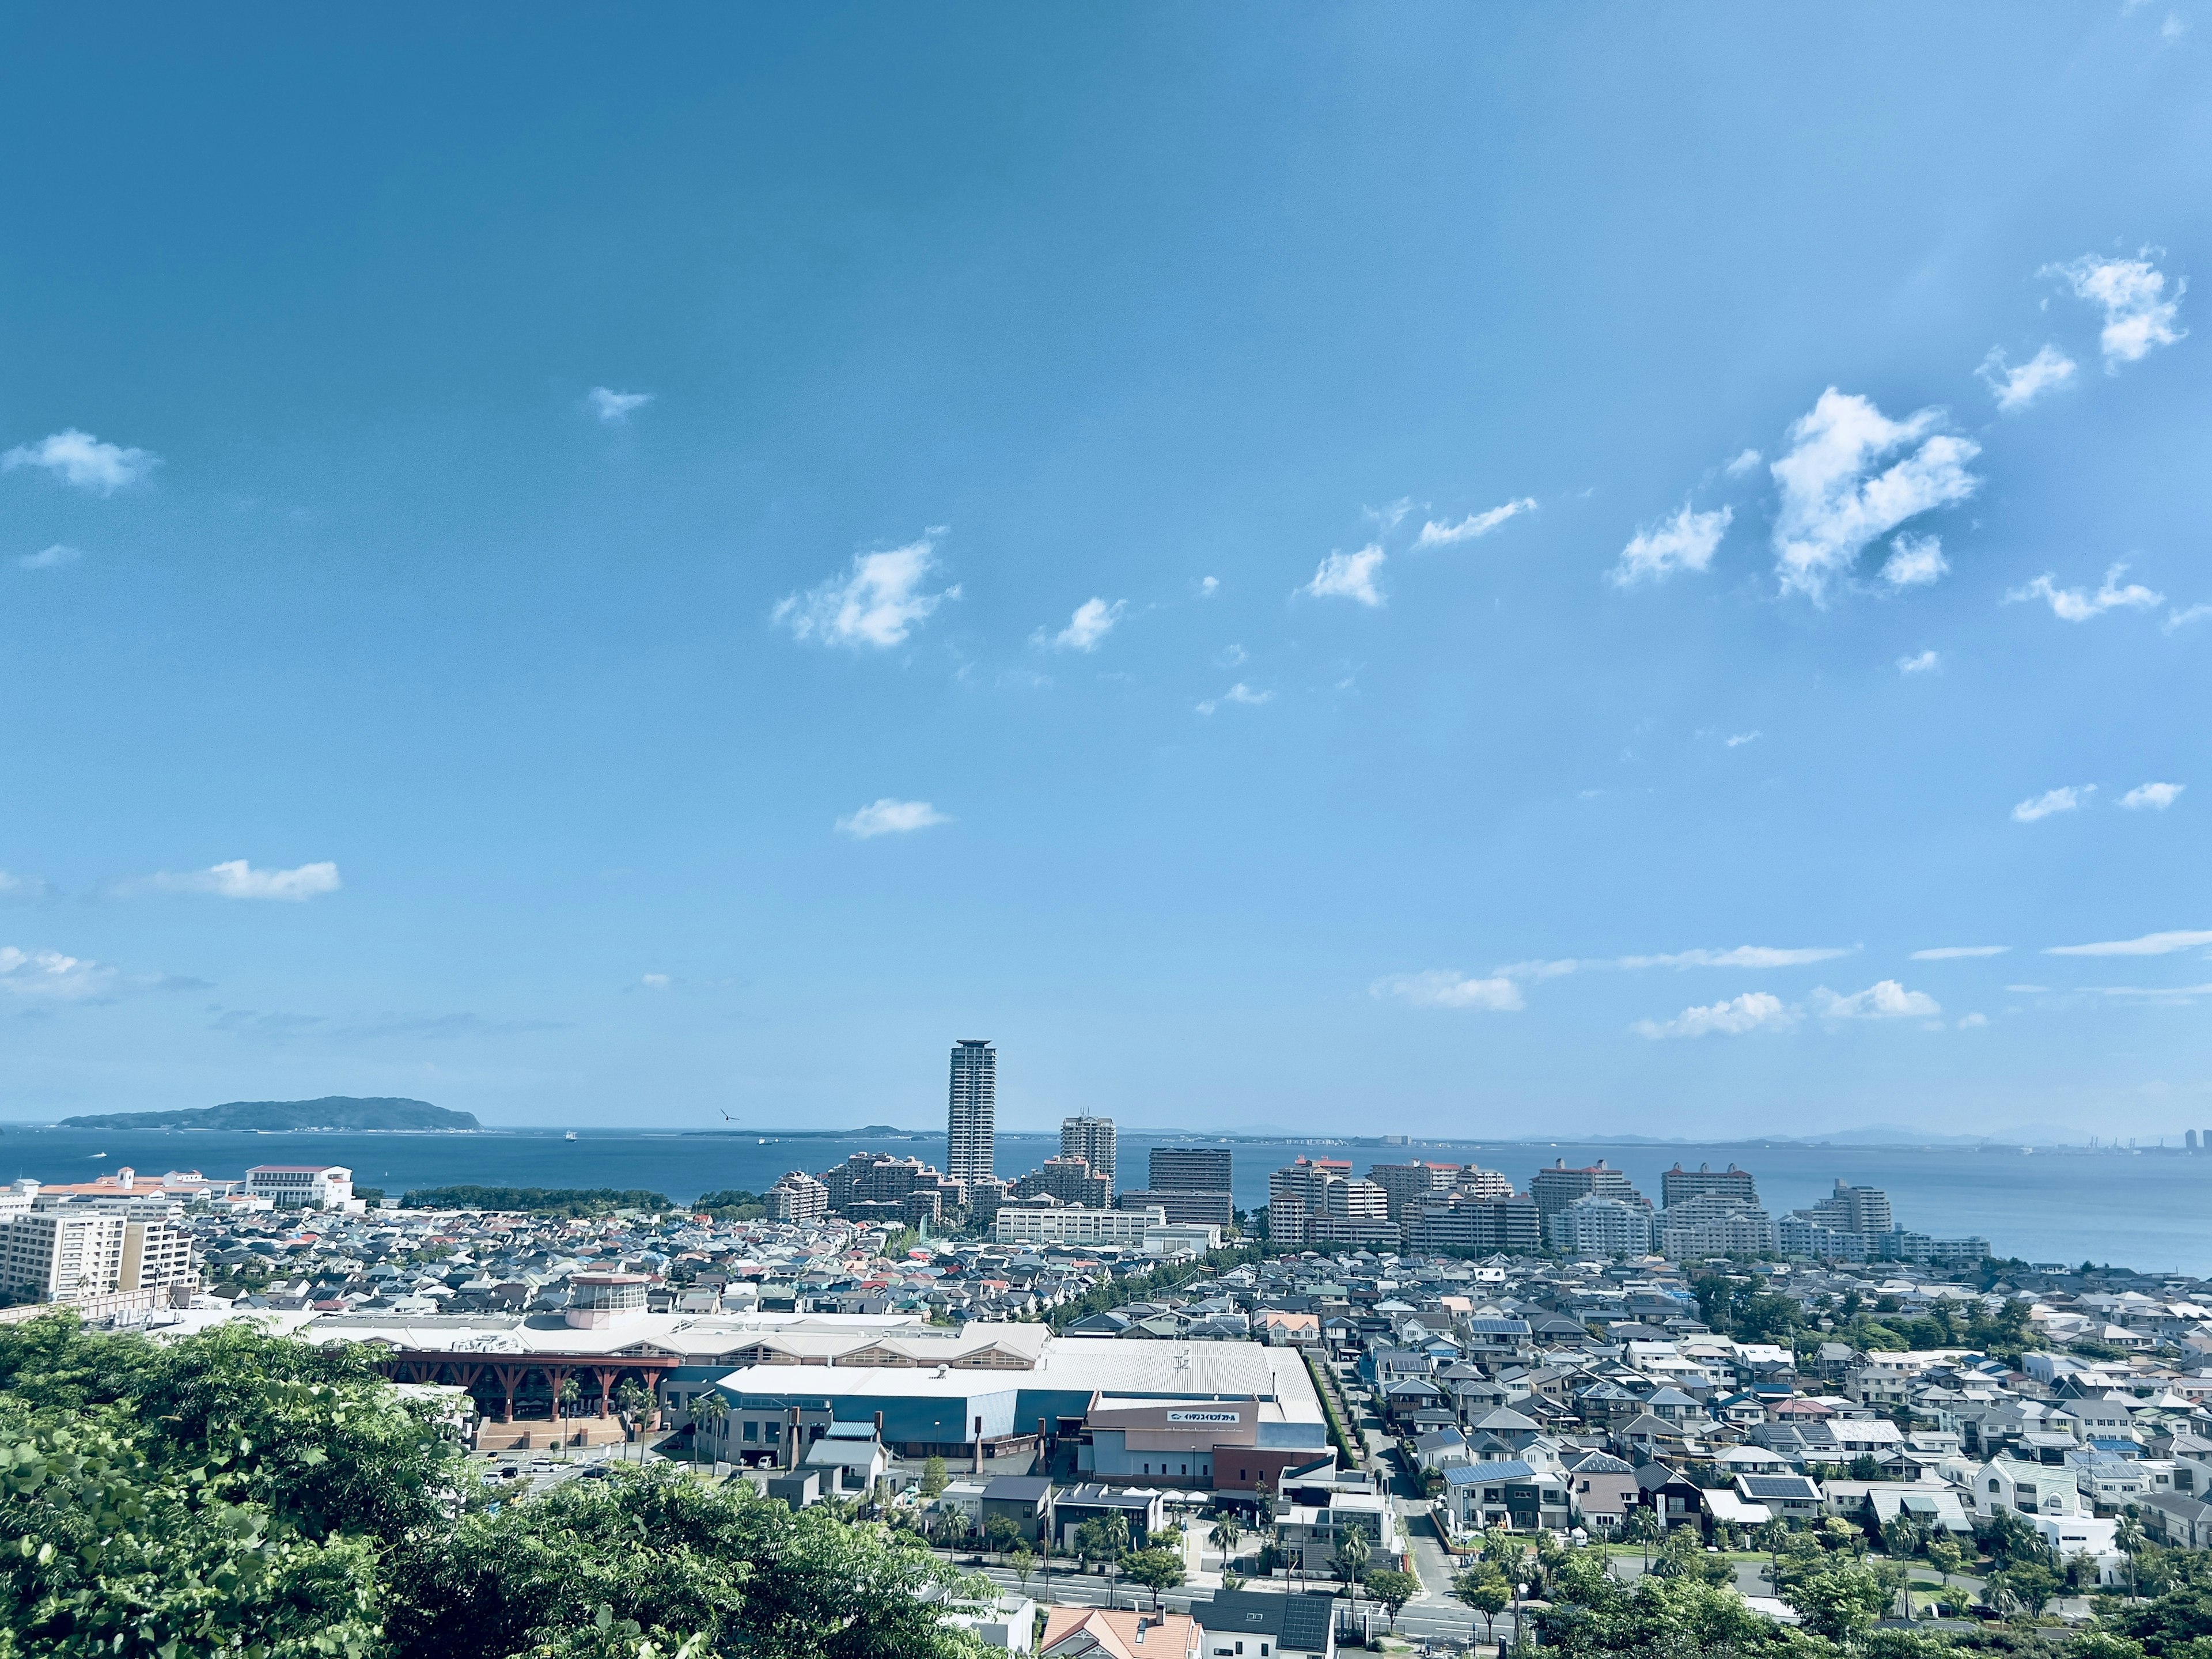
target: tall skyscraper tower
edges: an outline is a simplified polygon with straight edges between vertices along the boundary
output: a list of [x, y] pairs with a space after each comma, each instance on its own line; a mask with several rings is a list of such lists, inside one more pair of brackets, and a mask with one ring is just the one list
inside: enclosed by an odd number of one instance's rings
[[1085, 1158], [1093, 1174], [1105, 1176], [1110, 1194], [1116, 1183], [1117, 1131], [1115, 1121], [1109, 1117], [1083, 1115], [1063, 1118], [1060, 1133], [1060, 1157]]
[[958, 1040], [951, 1050], [948, 1118], [947, 1175], [956, 1181], [974, 1182], [994, 1178], [995, 1048], [988, 1040]]

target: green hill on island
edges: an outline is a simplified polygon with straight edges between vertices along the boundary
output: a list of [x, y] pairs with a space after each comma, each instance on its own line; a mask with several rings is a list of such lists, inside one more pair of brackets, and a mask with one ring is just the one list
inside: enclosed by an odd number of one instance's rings
[[334, 1129], [393, 1131], [477, 1130], [481, 1127], [473, 1115], [408, 1098], [329, 1097], [311, 1100], [287, 1102], [233, 1102], [204, 1109], [82, 1115], [63, 1119], [61, 1127], [117, 1130], [178, 1129], [256, 1131]]

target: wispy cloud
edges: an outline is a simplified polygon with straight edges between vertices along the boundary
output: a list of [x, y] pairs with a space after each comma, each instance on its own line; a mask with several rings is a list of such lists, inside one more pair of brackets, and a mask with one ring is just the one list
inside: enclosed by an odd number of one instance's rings
[[1806, 965], [1854, 954], [1856, 947], [1773, 947], [1745, 945], [1726, 949], [1695, 949], [1680, 952], [1645, 956], [1626, 956], [1613, 959], [1613, 964], [1624, 969], [1713, 967], [1730, 969], [1771, 969]]
[[1726, 737], [1724, 740], [1725, 746], [1731, 749], [1741, 747], [1759, 740], [1763, 734], [1759, 730], [1754, 730]]
[[1420, 973], [1395, 975], [1378, 980], [1370, 988], [1370, 996], [1395, 996], [1419, 1008], [1474, 1009], [1487, 1012], [1519, 1012], [1526, 1006], [1520, 989], [1510, 978], [1472, 978], [1450, 970], [1431, 970]]
[[2172, 987], [2108, 986], [2083, 988], [2089, 994], [2116, 999], [2169, 1004], [2189, 1004], [2212, 995], [2212, 982]]
[[2043, 273], [2063, 279], [2075, 296], [2100, 307], [2105, 313], [2100, 343], [2108, 373], [2115, 373], [2121, 363], [2137, 362], [2155, 348], [2176, 343], [2187, 331], [2178, 326], [2178, 307], [2187, 285], [2185, 277], [2174, 279], [2169, 298], [2166, 277], [2151, 261], [2149, 248], [2133, 259], [2085, 255], [2071, 262], [2045, 267]]
[[604, 424], [615, 425], [625, 424], [632, 414], [653, 401], [655, 394], [649, 392], [627, 392], [616, 391], [605, 386], [592, 388], [587, 398], [597, 418]]
[[[1095, 596], [1077, 607], [1068, 624], [1048, 640], [1055, 649], [1091, 653], [1114, 629], [1127, 607], [1125, 600], [1109, 602]], [[1042, 629], [1036, 637], [1042, 641], [1046, 638]]]
[[2056, 814], [2074, 811], [2085, 805], [2098, 786], [2094, 784], [2061, 787], [2019, 802], [2011, 811], [2010, 816], [2015, 823], [2032, 823]]
[[1351, 554], [1333, 550], [1321, 563], [1312, 581], [1295, 591], [1315, 598], [1345, 597], [1368, 607], [1380, 607], [1386, 602], [1375, 584], [1375, 578], [1388, 557], [1380, 545], [1371, 544]]
[[1747, 447], [1729, 461], [1723, 470], [1727, 476], [1736, 478], [1746, 476], [1757, 469], [1765, 459], [1757, 448]]
[[42, 878], [21, 876], [0, 869], [0, 902], [34, 902], [48, 897], [52, 890], [51, 884]]
[[1935, 535], [1916, 536], [1900, 533], [1892, 543], [1892, 554], [1881, 568], [1881, 578], [1894, 588], [1929, 585], [1936, 581], [1951, 568], [1942, 551], [1940, 538]]
[[1942, 1012], [1939, 1002], [1924, 993], [1910, 990], [1894, 979], [1881, 981], [1859, 993], [1841, 996], [1822, 987], [1815, 990], [1812, 1000], [1814, 1010], [1821, 1018], [1835, 1019], [1860, 1018], [1935, 1018]]
[[2212, 617], [2212, 603], [2199, 603], [2171, 613], [2162, 625], [2162, 631], [2169, 634]]
[[2121, 797], [2118, 804], [2122, 808], [2132, 811], [2148, 810], [2162, 811], [2169, 808], [2186, 788], [2187, 785], [2162, 781], [2145, 782], [2131, 789]]
[[1899, 657], [1895, 664], [1900, 674], [1911, 675], [1937, 672], [1941, 669], [1942, 661], [1939, 653], [1933, 649], [1928, 649], [1916, 654]]
[[1680, 571], [1702, 572], [1707, 569], [1733, 518], [1733, 508], [1727, 507], [1697, 513], [1686, 503], [1670, 519], [1638, 528], [1625, 547], [1609, 578], [1614, 586], [1624, 588], [1666, 578]]
[[2212, 930], [2172, 930], [2148, 934], [2130, 939], [2045, 948], [2044, 954], [2069, 957], [2146, 957], [2167, 955], [2212, 945]]
[[1204, 715], [1212, 715], [1224, 703], [1257, 707], [1270, 702], [1275, 694], [1272, 690], [1256, 690], [1239, 681], [1218, 697], [1202, 701], [1194, 706], [1197, 712]]
[[80, 549], [56, 543], [37, 552], [21, 556], [15, 561], [18, 567], [26, 569], [46, 569], [59, 568], [76, 562], [83, 556]]
[[1379, 507], [1363, 507], [1361, 516], [1376, 524], [1384, 534], [1391, 531], [1412, 512], [1415, 504], [1412, 497], [1405, 496]]
[[124, 976], [113, 967], [49, 950], [27, 951], [10, 945], [0, 947], [0, 994], [26, 1001], [66, 1002], [96, 1000], [113, 994], [123, 985]]
[[886, 835], [910, 833], [953, 821], [927, 802], [882, 798], [835, 822], [836, 830], [854, 839], [867, 839]]
[[2006, 945], [1932, 947], [1911, 952], [1911, 959], [1917, 961], [1937, 961], [1989, 957], [2006, 954], [2012, 947]]
[[1630, 1029], [1637, 1034], [1651, 1040], [1740, 1035], [1784, 1029], [1795, 1023], [1796, 1014], [1780, 998], [1765, 992], [1753, 992], [1711, 1005], [1692, 1006], [1668, 1021], [1638, 1020]]
[[1485, 511], [1474, 514], [1455, 524], [1425, 521], [1413, 545], [1417, 550], [1455, 544], [1486, 536], [1519, 515], [1537, 510], [1539, 503], [1533, 498], [1520, 498]]
[[961, 597], [957, 584], [936, 593], [922, 592], [923, 581], [936, 567], [934, 552], [939, 532], [933, 532], [902, 547], [855, 556], [850, 571], [803, 593], [787, 597], [775, 606], [771, 619], [789, 628], [796, 639], [859, 647], [890, 648], [906, 641], [913, 629], [946, 600]]
[[335, 861], [318, 861], [288, 869], [256, 869], [243, 859], [222, 862], [205, 869], [182, 872], [159, 872], [119, 883], [114, 890], [125, 895], [140, 892], [165, 892], [206, 895], [227, 899], [301, 902], [339, 890], [342, 884]]
[[105, 495], [145, 478], [160, 462], [160, 458], [147, 451], [101, 441], [91, 434], [71, 427], [32, 444], [20, 445], [0, 455], [0, 471], [11, 471], [27, 465], [46, 470], [70, 485]]
[[1200, 578], [1197, 590], [1199, 598], [1210, 599], [1215, 595], [1221, 585], [1218, 578], [1211, 575]]
[[[1772, 538], [1781, 588], [1823, 602], [1831, 580], [1848, 575], [1864, 547], [1919, 514], [1970, 498], [1982, 481], [1966, 469], [1980, 450], [1971, 439], [1940, 431], [1944, 411], [1927, 407], [1900, 421], [1890, 421], [1870, 399], [1829, 387], [1790, 429], [1790, 448], [1770, 468], [1782, 496]], [[1899, 456], [1885, 469], [1876, 470], [1891, 455]]]
[[2027, 409], [2045, 393], [2068, 384], [2076, 374], [2077, 365], [2054, 345], [2046, 343], [2028, 362], [2009, 365], [2002, 349], [1994, 347], [1976, 372], [1991, 392], [2001, 413], [2011, 414]]
[[2130, 567], [2123, 562], [2110, 566], [2099, 588], [2093, 593], [2083, 588], [2058, 588], [2054, 573], [2045, 573], [2022, 586], [2007, 590], [2001, 602], [2007, 604], [2045, 600], [2057, 618], [2079, 624], [2116, 609], [2152, 609], [2162, 603], [2164, 596], [2140, 584], [2121, 585], [2120, 579]]

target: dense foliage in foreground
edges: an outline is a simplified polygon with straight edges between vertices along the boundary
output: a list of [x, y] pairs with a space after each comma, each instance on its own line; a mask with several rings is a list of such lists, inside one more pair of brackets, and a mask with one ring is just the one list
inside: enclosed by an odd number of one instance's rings
[[679, 1471], [621, 1469], [522, 1503], [492, 1501], [423, 1407], [405, 1401], [349, 1350], [268, 1338], [238, 1324], [165, 1346], [133, 1336], [92, 1336], [59, 1316], [0, 1331], [0, 1659], [16, 1656], [393, 1659], [972, 1659], [978, 1649], [916, 1593], [948, 1577], [946, 1568], [884, 1530], [700, 1484]]

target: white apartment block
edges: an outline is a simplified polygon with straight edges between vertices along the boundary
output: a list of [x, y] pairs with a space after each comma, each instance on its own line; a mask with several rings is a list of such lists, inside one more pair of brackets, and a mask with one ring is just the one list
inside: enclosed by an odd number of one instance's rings
[[1653, 1242], [1653, 1218], [1646, 1209], [1622, 1200], [1593, 1195], [1578, 1200], [1554, 1212], [1548, 1222], [1549, 1242], [1556, 1248], [1572, 1255], [1611, 1258], [1650, 1254]]
[[783, 1175], [764, 1196], [770, 1213], [778, 1222], [799, 1223], [819, 1221], [828, 1215], [830, 1194], [825, 1185], [809, 1173], [794, 1170]]
[[271, 1199], [278, 1206], [301, 1206], [326, 1210], [344, 1208], [353, 1201], [352, 1170], [345, 1166], [259, 1165], [246, 1171], [246, 1190], [248, 1196]]
[[166, 1292], [173, 1305], [184, 1305], [197, 1285], [191, 1233], [166, 1219], [126, 1219], [118, 1285], [120, 1291]]
[[50, 1210], [13, 1215], [0, 1230], [0, 1285], [16, 1295], [40, 1302], [77, 1302], [120, 1289], [126, 1230], [132, 1224], [119, 1214]]
[[1097, 1209], [1073, 1206], [1058, 1207], [1009, 1206], [1000, 1209], [994, 1222], [994, 1240], [1000, 1243], [1119, 1245], [1140, 1249], [1146, 1246], [1147, 1232], [1167, 1228], [1165, 1211], [1158, 1206], [1137, 1210]]

